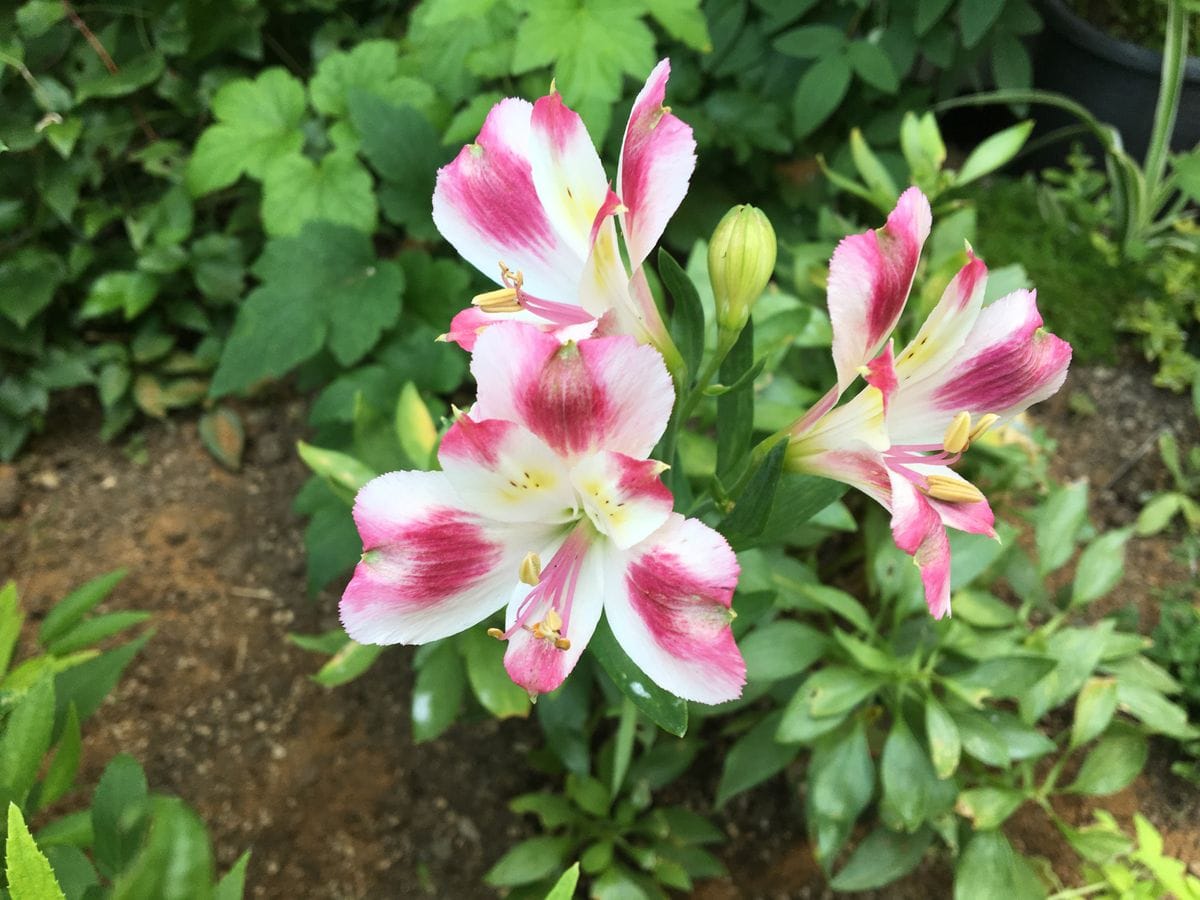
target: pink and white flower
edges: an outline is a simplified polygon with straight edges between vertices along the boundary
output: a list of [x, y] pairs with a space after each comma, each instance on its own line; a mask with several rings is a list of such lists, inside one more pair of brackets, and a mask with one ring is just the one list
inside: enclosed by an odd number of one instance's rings
[[[466, 260], [501, 286], [475, 298], [474, 305], [455, 316], [447, 338], [470, 350], [479, 331], [502, 318], [514, 317], [559, 332], [565, 340], [586, 337], [607, 314], [606, 328], [665, 348], [671, 346], [641, 267], [686, 193], [696, 159], [692, 130], [663, 105], [670, 67], [665, 59], [656, 66], [634, 102], [624, 136], [615, 193], [580, 116], [567, 107], [555, 89], [532, 104], [521, 99], [508, 98], [493, 106], [475, 142], [464, 147], [454, 161], [440, 170], [433, 199], [433, 218], [440, 232]], [[630, 269], [622, 262], [614, 219], [619, 219]]]
[[[927, 198], [912, 187], [902, 195], [883, 228], [845, 238], [831, 259], [828, 292], [837, 385], [789, 430], [788, 468], [840, 480], [863, 491], [891, 511], [893, 539], [920, 567], [928, 606], [936, 619], [948, 614], [950, 602], [950, 551], [945, 527], [994, 536], [992, 512], [983, 494], [951, 468], [981, 434], [1055, 393], [1064, 382], [1071, 355], [1070, 344], [1043, 330], [1034, 292], [1019, 290], [983, 307], [987, 268], [968, 248], [968, 258], [914, 338], [894, 357], [890, 338], [904, 308], [932, 219]], [[868, 385], [846, 405], [836, 406], [843, 392], [861, 373]]]
[[534, 695], [554, 690], [574, 667], [604, 612], [617, 640], [648, 677], [679, 697], [714, 704], [740, 696], [746, 670], [730, 630], [732, 596], [740, 570], [735, 556], [722, 536], [701, 522], [674, 514], [672, 496], [659, 477], [665, 466], [647, 457], [665, 429], [674, 401], [674, 389], [660, 354], [624, 334], [568, 343], [527, 323], [505, 322], [487, 329], [476, 341], [471, 366], [479, 386], [477, 403], [450, 428], [439, 449], [440, 472], [395, 471], [372, 480], [359, 493], [353, 513], [365, 550], [340, 604], [343, 625], [354, 640], [374, 644], [423, 643], [452, 635], [507, 607], [506, 627], [490, 633], [508, 642], [504, 663], [512, 679]]

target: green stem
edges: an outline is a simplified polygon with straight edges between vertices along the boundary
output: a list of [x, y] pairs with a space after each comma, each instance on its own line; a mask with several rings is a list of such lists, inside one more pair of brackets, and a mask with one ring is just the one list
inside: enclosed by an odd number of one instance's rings
[[1187, 59], [1188, 15], [1178, 0], [1169, 0], [1159, 95], [1156, 107], [1152, 132], [1144, 167], [1149, 194], [1154, 195], [1165, 174], [1170, 142], [1177, 115]]
[[683, 384], [686, 380], [686, 370], [683, 366], [681, 357], [679, 357], [680, 371], [685, 374], [676, 377], [675, 369], [671, 369], [680, 398], [674, 411], [663, 439], [663, 461], [670, 465], [674, 465], [679, 430], [685, 426], [714, 376], [736, 341], [738, 335], [720, 331], [718, 339], [718, 344], [715, 352], [701, 371], [697, 379], [691, 385]]
[[614, 746], [613, 765], [611, 784], [611, 798], [615, 801], [630, 765], [636, 732], [638, 713], [636, 706], [629, 697], [624, 697]]

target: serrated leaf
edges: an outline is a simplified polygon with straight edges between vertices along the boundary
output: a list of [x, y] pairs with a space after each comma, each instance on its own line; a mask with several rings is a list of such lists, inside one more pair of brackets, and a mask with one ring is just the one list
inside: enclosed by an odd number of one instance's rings
[[215, 459], [231, 471], [236, 471], [240, 468], [245, 441], [245, 435], [240, 416], [233, 410], [224, 406], [219, 406], [201, 417], [198, 424], [198, 432], [204, 446]]
[[313, 107], [326, 116], [344, 117], [350, 112], [351, 96], [354, 92], [366, 92], [394, 105], [407, 104], [423, 110], [433, 102], [436, 94], [431, 87], [418, 79], [402, 74], [399, 43], [389, 40], [366, 40], [349, 50], [330, 53], [322, 59], [310, 83]]
[[186, 184], [195, 197], [231, 185], [244, 173], [261, 180], [271, 162], [299, 151], [305, 141], [300, 125], [306, 106], [304, 85], [281, 68], [270, 68], [260, 73], [254, 80], [236, 79], [225, 84], [213, 98], [213, 111], [218, 121], [201, 134], [187, 167]]
[[19, 808], [15, 803], [9, 802], [7, 814], [7, 837], [5, 851], [6, 880], [12, 900], [65, 900], [65, 896], [54, 876], [48, 860], [38, 847], [29, 831]]
[[377, 221], [377, 211], [373, 181], [370, 175], [354, 155], [336, 150], [315, 162], [297, 153], [282, 156], [269, 163], [264, 173], [262, 211], [263, 225], [270, 236], [296, 235], [309, 222], [324, 221], [347, 226], [368, 234], [374, 231]]
[[[343, 226], [322, 222], [307, 224], [298, 236], [272, 239], [252, 268], [263, 284], [244, 300], [212, 381], [211, 395], [220, 396], [243, 389], [263, 378], [281, 375], [316, 353], [328, 340], [339, 362], [347, 366], [356, 362], [376, 343], [382, 331], [397, 319], [404, 285], [403, 271], [393, 262], [380, 262], [367, 235]], [[355, 310], [355, 315], [342, 315], [339, 310]]]

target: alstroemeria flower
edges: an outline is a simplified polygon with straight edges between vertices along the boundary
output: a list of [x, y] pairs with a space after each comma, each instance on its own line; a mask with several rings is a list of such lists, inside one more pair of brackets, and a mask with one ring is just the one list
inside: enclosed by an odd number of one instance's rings
[[[466, 260], [501, 286], [475, 298], [474, 305], [456, 316], [447, 337], [470, 350], [479, 331], [498, 320], [513, 317], [559, 331], [564, 339], [579, 339], [591, 333], [598, 319], [611, 312], [611, 329], [663, 347], [670, 342], [640, 267], [684, 197], [696, 159], [692, 130], [663, 105], [670, 66], [667, 59], [657, 65], [634, 102], [624, 136], [615, 193], [582, 121], [554, 89], [534, 103], [508, 98], [493, 106], [475, 142], [464, 147], [454, 161], [439, 171], [433, 201], [433, 218], [440, 232]], [[630, 269], [622, 261], [613, 218], [619, 218]]]
[[[871, 496], [891, 512], [893, 539], [919, 565], [930, 612], [939, 619], [950, 611], [950, 551], [945, 527], [994, 536], [992, 512], [983, 494], [951, 468], [981, 434], [1055, 393], [1064, 382], [1071, 355], [1070, 344], [1043, 330], [1034, 292], [1019, 290], [983, 307], [987, 273], [985, 265], [968, 248], [968, 259], [912, 341], [894, 357], [890, 338], [903, 310], [932, 220], [928, 200], [914, 187], [902, 195], [883, 228], [845, 238], [831, 259], [828, 294], [838, 384], [792, 427], [786, 463], [792, 469], [844, 481]], [[861, 373], [869, 385], [845, 405], [834, 408], [843, 391]]]
[[714, 704], [739, 696], [746, 669], [731, 634], [731, 601], [740, 568], [725, 538], [701, 522], [672, 512], [672, 495], [658, 478], [665, 467], [647, 456], [664, 431], [674, 400], [674, 389], [660, 354], [624, 335], [567, 342], [528, 324], [509, 322], [490, 327], [476, 342], [471, 366], [479, 387], [476, 405], [452, 425], [439, 448], [440, 472], [397, 471], [371, 480], [359, 493], [353, 513], [365, 550], [340, 604], [341, 619], [351, 638], [368, 644], [423, 643], [458, 633], [507, 606], [506, 627], [490, 633], [508, 641], [504, 663], [512, 679], [534, 695], [554, 690], [574, 667], [604, 612], [617, 640], [648, 677], [679, 697]]

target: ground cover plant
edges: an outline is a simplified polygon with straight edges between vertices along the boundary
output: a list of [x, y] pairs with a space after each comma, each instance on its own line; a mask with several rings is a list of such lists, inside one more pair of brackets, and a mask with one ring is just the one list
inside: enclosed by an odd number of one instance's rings
[[[1032, 102], [1023, 38], [1041, 24], [1029, 3], [933, 3], [902, 11], [864, 3], [419, 3], [412, 9], [314, 3], [254, 6], [221, 25], [189, 4], [111, 12], [33, 0], [14, 12], [1, 89], [16, 113], [4, 126], [1, 286], [0, 452], [14, 454], [64, 387], [95, 386], [109, 435], [180, 406], [201, 405], [200, 438], [231, 469], [247, 447], [244, 395], [269, 395], [280, 381], [314, 396], [299, 454], [313, 474], [295, 501], [306, 519], [308, 588], [338, 591], [341, 628], [295, 630], [290, 642], [320, 658], [314, 679], [328, 688], [385, 690], [401, 644], [412, 644], [411, 737], [430, 742], [501, 719], [527, 719], [537, 784], [509, 804], [537, 832], [494, 852], [484, 883], [516, 897], [659, 897], [726, 874], [719, 817], [770, 778], [786, 785], [815, 861], [836, 891], [883, 889], [926, 865], [951, 871], [955, 896], [1189, 895], [1195, 886], [1146, 820], [1085, 822], [1062, 811], [1074, 798], [1111, 796], [1138, 779], [1152, 746], [1193, 745], [1189, 630], [1165, 616], [1156, 650], [1107, 611], [1129, 541], [1191, 518], [1192, 473], [1169, 448], [1175, 487], [1153, 501], [1135, 527], [1091, 528], [1086, 484], [1052, 482], [1053, 450], [1024, 414], [1061, 387], [1076, 343], [1113, 341], [1113, 315], [1060, 334], [1057, 307], [1074, 299], [1015, 248], [991, 270], [993, 232], [1032, 230], [1025, 207], [1002, 230], [989, 225], [995, 173], [1020, 154], [1031, 128], [1024, 120], [958, 152], [929, 106], [968, 86], [1007, 89], [968, 102]], [[216, 886], [204, 828], [180, 800], [147, 801], [138, 764], [118, 754], [86, 811], [56, 829], [27, 789], [8, 818], [9, 891], [80, 893], [89, 877], [121, 895], [239, 893], [247, 858]], [[1080, 160], [1019, 198], [1150, 294], [1124, 321], [1163, 348], [1164, 382], [1190, 384], [1186, 347], [1162, 320], [1158, 289], [1187, 305], [1189, 161], [1159, 155], [1140, 169], [1109, 140], [1107, 179]], [[74, 733], [53, 719], [45, 742], [26, 734], [54, 703], [26, 694], [2, 720], [28, 774]], [[1050, 862], [1013, 837], [1013, 821], [1040, 816], [1075, 856]], [[72, 624], [90, 644], [142, 619], [128, 612]], [[95, 820], [112, 803], [123, 854], [115, 861]], [[1184, 53], [1187, 16], [1171, 3], [1172, 61]], [[707, 760], [715, 775], [699, 800], [680, 786]], [[93, 586], [64, 604], [76, 619], [105, 595]], [[70, 633], [44, 635], [51, 660], [76, 649]], [[0, 636], [21, 631], [16, 611]]]

